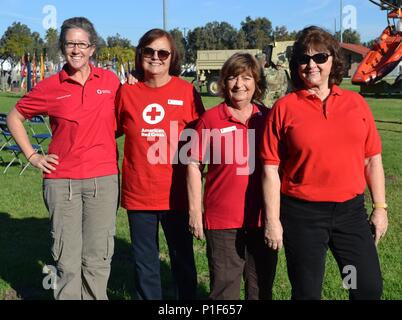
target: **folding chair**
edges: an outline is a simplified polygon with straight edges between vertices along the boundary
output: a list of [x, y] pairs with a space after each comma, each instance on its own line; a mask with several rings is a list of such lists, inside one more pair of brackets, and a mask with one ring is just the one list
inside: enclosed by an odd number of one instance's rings
[[[35, 139], [37, 144], [41, 147], [41, 152], [45, 155], [45, 151], [42, 144], [45, 141], [52, 138], [52, 134], [50, 129], [44, 117], [40, 115], [36, 116], [35, 116], [30, 119], [28, 119], [28, 123], [32, 133], [31, 137]], [[44, 129], [46, 128], [46, 132], [36, 132], [34, 128], [34, 127], [39, 128], [40, 126], [43, 130]]]
[[[25, 166], [20, 158], [22, 152], [21, 148], [17, 144], [13, 143], [13, 139], [6, 122], [6, 114], [0, 114], [0, 131], [2, 135], [6, 140], [5, 144], [1, 148], [0, 150], [9, 151], [13, 157], [11, 161], [7, 165], [3, 172], [4, 175], [11, 165], [17, 160], [23, 168], [22, 169], [19, 175], [22, 175], [23, 173], [30, 164], [28, 161]], [[32, 148], [37, 152], [41, 151], [41, 146], [36, 144], [32, 144]]]

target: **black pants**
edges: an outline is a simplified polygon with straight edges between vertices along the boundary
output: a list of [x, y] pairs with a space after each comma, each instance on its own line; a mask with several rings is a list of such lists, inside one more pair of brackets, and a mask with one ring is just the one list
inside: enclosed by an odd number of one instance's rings
[[[367, 214], [364, 205], [364, 196], [360, 195], [350, 200], [341, 203], [329, 202], [308, 202], [281, 194], [281, 220], [284, 231], [284, 244], [289, 278], [292, 286], [292, 299], [320, 299], [325, 268], [326, 253], [329, 246], [336, 260], [343, 278], [349, 291], [349, 299], [380, 299], [382, 292], [382, 281], [379, 261], [374, 241], [367, 218]], [[342, 287], [341, 279], [338, 286]]]
[[191, 234], [188, 230], [188, 214], [183, 212], [159, 211], [128, 211], [129, 225], [135, 265], [136, 277], [136, 291], [138, 299], [143, 300], [162, 300], [162, 295], [159, 253], [159, 221], [163, 228], [169, 251], [172, 275], [176, 286], [176, 298], [181, 300], [184, 299], [196, 299], [197, 277], [193, 249], [193, 239]]
[[272, 299], [272, 288], [275, 275], [277, 260], [277, 252], [272, 250], [265, 245], [263, 230], [262, 228], [254, 229], [205, 230], [207, 245], [207, 253], [210, 275], [210, 299], [215, 300], [238, 300], [240, 297], [240, 284], [243, 275], [245, 280], [245, 298], [248, 300], [268, 300]]

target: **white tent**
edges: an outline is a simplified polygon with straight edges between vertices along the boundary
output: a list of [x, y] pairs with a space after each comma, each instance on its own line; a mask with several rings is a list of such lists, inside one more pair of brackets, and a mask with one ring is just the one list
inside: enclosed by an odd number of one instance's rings
[[12, 69], [11, 64], [6, 58], [6, 60], [2, 59], [0, 59], [0, 70], [5, 71], [10, 71]]

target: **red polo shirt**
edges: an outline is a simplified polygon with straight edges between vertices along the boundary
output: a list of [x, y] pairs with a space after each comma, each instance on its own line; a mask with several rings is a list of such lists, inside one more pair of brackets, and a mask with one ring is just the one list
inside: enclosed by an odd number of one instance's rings
[[249, 228], [261, 226], [262, 193], [261, 188], [261, 164], [258, 158], [258, 147], [261, 141], [268, 111], [265, 107], [253, 105], [253, 112], [251, 118], [244, 124], [232, 116], [225, 102], [205, 112], [197, 124], [196, 129], [200, 139], [198, 147], [193, 140], [192, 158], [203, 163], [208, 162], [208, 172], [206, 178], [204, 197], [204, 220], [206, 229], [229, 229], [245, 227]]
[[343, 202], [363, 193], [366, 186], [365, 173], [365, 158], [381, 153], [381, 143], [370, 108], [360, 95], [351, 91], [343, 90], [334, 85], [325, 103], [315, 95], [303, 90], [292, 93], [277, 101], [268, 119], [264, 137], [261, 156], [264, 164], [279, 165], [282, 178], [281, 190], [283, 194], [310, 201], [320, 201]]
[[184, 210], [188, 208], [186, 188], [185, 167], [181, 165], [177, 156], [178, 151], [179, 137], [184, 128], [188, 126], [205, 111], [199, 95], [191, 84], [177, 77], [172, 77], [170, 81], [163, 86], [156, 88], [149, 87], [141, 81], [135, 85], [123, 85], [117, 96], [116, 102], [119, 131], [125, 134], [124, 156], [122, 171], [122, 206], [129, 210]]
[[45, 115], [49, 116], [53, 136], [49, 148], [49, 153], [59, 155], [59, 164], [51, 174], [44, 174], [44, 178], [54, 179], [59, 178], [83, 179], [116, 174], [118, 171], [116, 157], [115, 131], [116, 127], [114, 98], [120, 85], [119, 80], [113, 72], [91, 66], [91, 73], [84, 86], [72, 80], [64, 69], [59, 73], [40, 82], [31, 91], [18, 101], [16, 108], [25, 118], [30, 118], [35, 115]]

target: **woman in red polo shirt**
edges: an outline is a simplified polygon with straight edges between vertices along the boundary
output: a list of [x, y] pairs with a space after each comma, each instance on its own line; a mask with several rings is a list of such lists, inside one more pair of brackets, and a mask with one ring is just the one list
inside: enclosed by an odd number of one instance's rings
[[188, 230], [188, 220], [185, 172], [178, 155], [179, 137], [184, 129], [197, 119], [204, 110], [200, 97], [193, 86], [186, 81], [179, 78], [180, 70], [179, 56], [172, 35], [160, 29], [152, 29], [143, 35], [138, 44], [135, 65], [138, 81], [133, 87], [124, 85], [118, 93], [116, 105], [118, 109], [117, 116], [121, 133], [125, 133], [124, 158], [122, 172], [122, 206], [127, 209], [134, 257], [136, 276], [136, 292], [139, 300], [162, 300], [159, 252], [158, 230], [160, 221], [163, 228], [169, 251], [172, 272], [177, 288], [176, 299], [192, 299], [196, 298], [197, 280], [193, 249], [192, 237]]
[[[385, 200], [384, 174], [381, 157], [381, 142], [369, 106], [359, 94], [338, 88], [343, 76], [342, 55], [338, 41], [329, 33], [320, 28], [312, 26], [301, 31], [294, 45], [290, 65], [292, 82], [297, 90], [276, 102], [268, 118], [262, 147], [264, 200], [266, 209], [266, 242], [274, 249], [280, 249], [284, 244], [293, 299], [320, 299], [327, 248], [331, 250], [338, 264], [351, 299], [380, 299], [382, 291], [382, 281], [376, 245], [387, 229], [387, 206]], [[364, 205], [364, 191], [367, 183], [371, 194], [374, 209], [368, 220]]]
[[[62, 71], [38, 83], [32, 91], [19, 100], [16, 106], [8, 115], [8, 125], [16, 141], [31, 164], [44, 172], [43, 190], [45, 202], [50, 214], [51, 224], [51, 236], [53, 240], [52, 254], [57, 266], [57, 281], [54, 295], [56, 299], [107, 299], [106, 291], [114, 245], [115, 219], [118, 202], [118, 173], [116, 152], [115, 133], [116, 126], [114, 100], [120, 84], [119, 80], [112, 72], [97, 68], [90, 64], [90, 59], [95, 51], [96, 41], [96, 32], [91, 22], [84, 18], [72, 18], [65, 21], [61, 28], [59, 44], [66, 61]], [[33, 150], [23, 125], [24, 120], [36, 115], [45, 115], [49, 116], [53, 136], [49, 148], [49, 154], [39, 154]]]
[[[238, 300], [240, 296], [240, 285], [243, 274], [245, 279], [246, 300], [272, 299], [272, 287], [276, 269], [277, 253], [265, 245], [261, 218], [262, 198], [260, 178], [261, 174], [261, 164], [255, 159], [262, 137], [268, 109], [253, 102], [262, 97], [265, 89], [264, 78], [261, 77], [261, 68], [255, 58], [247, 53], [236, 53], [226, 61], [222, 68], [219, 83], [221, 94], [225, 101], [203, 114], [196, 127], [197, 134], [194, 138], [191, 157], [192, 163], [188, 165], [187, 175], [190, 210], [190, 229], [195, 237], [202, 238], [205, 230], [210, 277], [210, 299]], [[208, 164], [204, 195], [204, 212], [202, 212], [202, 172], [204, 163]]]

